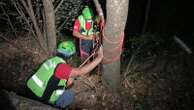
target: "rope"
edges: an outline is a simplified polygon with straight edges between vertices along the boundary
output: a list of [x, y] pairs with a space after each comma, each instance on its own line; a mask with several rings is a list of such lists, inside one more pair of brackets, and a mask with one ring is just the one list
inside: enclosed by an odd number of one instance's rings
[[[119, 38], [119, 40], [113, 41], [107, 38], [104, 34], [104, 28], [99, 29], [102, 31], [99, 31], [103, 34], [102, 35], [104, 42], [105, 42], [112, 45], [119, 45], [117, 46], [112, 49], [109, 49], [103, 50], [109, 53], [111, 55], [115, 55], [113, 56], [109, 58], [108, 58], [104, 56], [102, 63], [105, 64], [111, 63], [116, 61], [119, 60], [120, 57], [122, 53], [122, 50], [124, 38], [124, 32], [121, 32], [121, 34]], [[95, 52], [97, 50], [98, 46], [97, 46], [92, 50], [95, 50], [95, 51], [91, 52], [93, 53], [79, 66], [82, 67], [93, 55], [94, 57]], [[112, 54], [116, 52], [117, 53], [116, 55]], [[101, 42], [100, 43], [101, 45]]]

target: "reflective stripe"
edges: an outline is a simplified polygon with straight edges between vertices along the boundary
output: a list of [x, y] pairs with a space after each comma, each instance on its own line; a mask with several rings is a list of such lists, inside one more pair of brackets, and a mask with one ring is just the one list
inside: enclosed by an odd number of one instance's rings
[[60, 59], [60, 61], [66, 63], [64, 60]]
[[32, 78], [36, 84], [40, 87], [43, 87], [43, 81], [40, 80], [36, 75], [35, 73], [32, 77]]
[[81, 32], [82, 35], [87, 35], [87, 32]]
[[54, 62], [50, 60], [49, 61], [50, 68], [55, 68], [56, 65], [55, 62]]
[[49, 71], [49, 68], [45, 62], [44, 64], [43, 64], [47, 71], [48, 69]]
[[61, 94], [65, 91], [63, 90], [56, 90], [56, 95], [63, 95]]
[[52, 68], [53, 64], [53, 63], [50, 59], [49, 62], [50, 68]]

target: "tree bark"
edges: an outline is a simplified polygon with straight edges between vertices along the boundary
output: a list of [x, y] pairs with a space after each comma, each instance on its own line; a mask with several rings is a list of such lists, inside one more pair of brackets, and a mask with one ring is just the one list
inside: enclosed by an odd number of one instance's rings
[[0, 91], [1, 95], [0, 93], [0, 98], [4, 100], [2, 100], [0, 101], [0, 105], [2, 110], [60, 110], [49, 105], [47, 105], [37, 101], [23, 97], [18, 95], [13, 92], [9, 92], [5, 90], [2, 90]]
[[107, 0], [106, 8], [107, 14], [106, 24], [104, 29], [103, 36], [103, 41], [104, 57], [103, 61], [104, 63], [102, 67], [103, 67], [102, 76], [103, 83], [110, 89], [114, 91], [117, 91], [120, 86], [120, 58], [122, 46], [122, 40], [124, 32], [126, 22], [127, 18], [128, 10], [128, 4], [129, 0]]
[[46, 23], [45, 21], [46, 34], [47, 42], [47, 46], [49, 53], [53, 53], [55, 51], [56, 43], [56, 35], [55, 20], [55, 13], [53, 5], [51, 1], [52, 0], [43, 0], [43, 3], [45, 16]]

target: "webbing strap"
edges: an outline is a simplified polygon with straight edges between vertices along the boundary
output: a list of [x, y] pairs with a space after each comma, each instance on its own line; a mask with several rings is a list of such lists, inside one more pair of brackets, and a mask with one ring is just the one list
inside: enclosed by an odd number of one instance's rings
[[52, 75], [48, 82], [47, 86], [44, 92], [42, 97], [41, 98], [42, 100], [48, 102], [54, 90], [58, 89], [60, 89], [58, 88], [63, 89], [63, 86], [58, 86], [58, 84], [60, 80], [60, 79], [57, 78], [53, 75]]
[[49, 80], [47, 84], [47, 86], [44, 92], [42, 97], [41, 98], [42, 101], [48, 102], [54, 90], [60, 89], [64, 89], [64, 86], [58, 86], [58, 84], [60, 80], [59, 78], [55, 77], [55, 75], [54, 75], [57, 68], [60, 64], [60, 62], [56, 67], [54, 73]]

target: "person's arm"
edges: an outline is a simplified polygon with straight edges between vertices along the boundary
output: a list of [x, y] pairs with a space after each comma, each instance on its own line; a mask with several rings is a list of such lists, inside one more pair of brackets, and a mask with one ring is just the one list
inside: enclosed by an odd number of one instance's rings
[[74, 30], [73, 32], [73, 36], [74, 36], [80, 39], [89, 40], [93, 40], [94, 39], [94, 35], [90, 35], [90, 36], [83, 35], [79, 32]]
[[83, 35], [79, 32], [80, 30], [80, 24], [79, 20], [76, 20], [74, 24], [73, 31], [73, 36], [74, 36], [80, 39], [89, 40], [93, 40], [94, 39], [94, 35], [90, 35], [90, 36]]
[[98, 0], [93, 0], [97, 11], [98, 15], [100, 18], [100, 26], [101, 30], [104, 28], [105, 22], [103, 11], [100, 4]]
[[69, 78], [67, 81], [67, 87], [71, 87], [73, 85], [74, 79], [73, 78]]
[[72, 69], [71, 73], [69, 77], [72, 78], [79, 76], [80, 76], [84, 75], [88, 73], [92, 70], [102, 61], [103, 57], [103, 52], [102, 47], [100, 47], [97, 53], [97, 56], [94, 60], [87, 64], [82, 67], [78, 68], [72, 68]]

